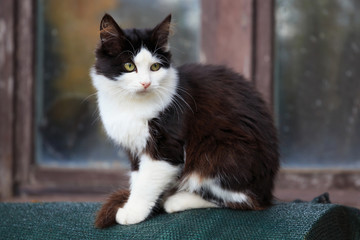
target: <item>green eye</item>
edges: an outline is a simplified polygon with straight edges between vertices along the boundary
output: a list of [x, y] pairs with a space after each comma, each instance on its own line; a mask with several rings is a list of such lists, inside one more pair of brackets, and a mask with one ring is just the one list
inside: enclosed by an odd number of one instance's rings
[[151, 65], [150, 69], [153, 71], [158, 71], [159, 70], [161, 66], [160, 63], [155, 63]]
[[126, 70], [126, 71], [131, 72], [135, 70], [135, 65], [132, 63], [126, 63], [125, 62], [124, 67]]

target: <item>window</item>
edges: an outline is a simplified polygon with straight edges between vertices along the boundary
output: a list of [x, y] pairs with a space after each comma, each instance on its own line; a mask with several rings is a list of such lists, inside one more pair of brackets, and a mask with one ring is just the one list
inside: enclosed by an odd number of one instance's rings
[[284, 200], [292, 200], [297, 197], [307, 199], [313, 198], [315, 194], [330, 191], [331, 197], [335, 202], [358, 206], [356, 198], [347, 197], [349, 192], [359, 195], [359, 149], [356, 144], [359, 140], [359, 72], [357, 68], [359, 60], [359, 4], [356, 0], [343, 1], [339, 0], [330, 1], [242, 0], [232, 1], [202, 0], [153, 0], [104, 0], [100, 1], [70, 0], [25, 0], [21, 1], [5, 1], [0, 10], [0, 33], [4, 33], [5, 25], [8, 42], [0, 41], [0, 58], [0, 111], [0, 198], [17, 195], [36, 195], [54, 193], [106, 193], [117, 188], [126, 187], [127, 179], [125, 172], [128, 166], [123, 152], [107, 139], [97, 118], [95, 99], [88, 72], [94, 61], [93, 52], [98, 40], [99, 23], [104, 11], [112, 14], [122, 27], [152, 27], [172, 11], [176, 24], [176, 32], [171, 43], [175, 64], [179, 65], [184, 62], [201, 61], [213, 64], [224, 64], [243, 74], [253, 82], [275, 113], [281, 139], [282, 166], [276, 186], [275, 195]]
[[90, 5], [89, 1], [55, 0], [39, 0], [37, 15], [37, 33], [36, 40], [37, 44], [36, 81], [36, 127], [35, 131], [36, 141], [36, 163], [42, 166], [59, 167], [114, 168], [127, 168], [129, 164], [125, 153], [111, 142], [104, 133], [97, 111], [96, 99], [89, 75], [89, 70], [94, 62], [94, 51], [99, 39], [99, 30], [100, 21], [105, 12], [110, 13], [123, 28], [150, 28], [161, 22], [168, 14], [172, 13], [176, 28], [176, 36], [172, 38], [170, 42], [175, 64], [198, 61], [200, 48], [200, 1], [180, 1], [161, 0], [155, 1], [135, 0], [118, 0], [92, 1]]
[[322, 0], [316, 1], [306, 0], [298, 1], [276, 0], [275, 56], [275, 105], [280, 137], [283, 166], [295, 168], [332, 168], [337, 167], [345, 169], [360, 168], [360, 150], [358, 146], [360, 141], [360, 73], [359, 69], [360, 59], [360, 4], [358, 0], [344, 1], [332, 1]]
[[[0, 149], [0, 167], [2, 171], [0, 185], [1, 198], [12, 196], [15, 192], [19, 195], [35, 195], [64, 192], [71, 193], [108, 192], [117, 188], [126, 187], [127, 177], [124, 170], [127, 166], [124, 154], [107, 139], [102, 130], [96, 114], [95, 100], [88, 72], [94, 60], [93, 50], [98, 40], [99, 22], [105, 11], [112, 14], [123, 27], [150, 27], [162, 20], [167, 14], [172, 13], [176, 24], [176, 34], [171, 43], [175, 64], [179, 65], [185, 62], [201, 61], [214, 64], [225, 64], [242, 73], [250, 79], [255, 78], [256, 85], [271, 104], [271, 55], [272, 1], [254, 5], [252, 1], [244, 0], [235, 1], [197, 0], [174, 1], [166, 0], [149, 1], [141, 0], [107, 0], [90, 2], [82, 0], [71, 1], [49, 0], [25, 0], [18, 2], [7, 2], [0, 10], [5, 13], [5, 24], [10, 41], [10, 47], [0, 44], [0, 50], [11, 49], [6, 56], [0, 55], [0, 67], [5, 77], [1, 79], [1, 103], [4, 107], [5, 118], [0, 118]], [[238, 22], [242, 23], [240, 28], [229, 27]]]

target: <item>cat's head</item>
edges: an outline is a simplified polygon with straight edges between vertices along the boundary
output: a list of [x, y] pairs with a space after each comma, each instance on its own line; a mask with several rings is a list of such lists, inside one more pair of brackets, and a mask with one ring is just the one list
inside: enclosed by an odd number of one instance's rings
[[96, 50], [96, 62], [91, 74], [95, 86], [99, 91], [105, 85], [111, 88], [115, 88], [118, 93], [134, 96], [152, 94], [167, 91], [173, 86], [176, 79], [176, 72], [171, 65], [171, 55], [168, 42], [171, 19], [171, 15], [167, 16], [163, 21], [152, 29], [122, 29], [109, 14], [105, 14], [100, 23], [100, 42]]

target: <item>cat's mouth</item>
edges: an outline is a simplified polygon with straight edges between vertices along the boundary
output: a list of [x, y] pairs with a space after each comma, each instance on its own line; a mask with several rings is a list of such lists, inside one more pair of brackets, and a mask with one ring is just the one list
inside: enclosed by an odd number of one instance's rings
[[139, 89], [136, 93], [140, 95], [150, 94], [148, 93], [152, 92], [152, 89], [147, 88], [145, 89], [144, 87], [143, 89]]

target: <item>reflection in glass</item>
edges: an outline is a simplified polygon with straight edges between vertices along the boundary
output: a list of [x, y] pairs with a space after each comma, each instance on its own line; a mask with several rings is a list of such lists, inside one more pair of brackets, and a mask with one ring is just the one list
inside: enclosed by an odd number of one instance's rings
[[94, 62], [94, 50], [99, 38], [98, 33], [100, 21], [105, 12], [110, 13], [123, 28], [134, 27], [153, 27], [171, 13], [176, 24], [176, 33], [171, 40], [172, 51], [176, 65], [198, 60], [199, 56], [200, 18], [200, 1], [164, 0], [149, 1], [143, 0], [99, 0], [95, 1], [79, 0], [38, 0], [37, 8], [37, 77], [36, 100], [36, 160], [38, 164], [45, 166], [66, 166], [104, 168], [128, 166], [125, 153], [108, 140], [103, 130], [97, 113], [95, 92], [91, 84], [88, 71]]
[[298, 1], [276, 0], [276, 41], [275, 79], [276, 112], [281, 143], [281, 151], [285, 166], [292, 167], [332, 167], [337, 166], [347, 168], [360, 167], [360, 42], [360, 0], [336, 0], [332, 1], [324, 0], [302, 0]]

